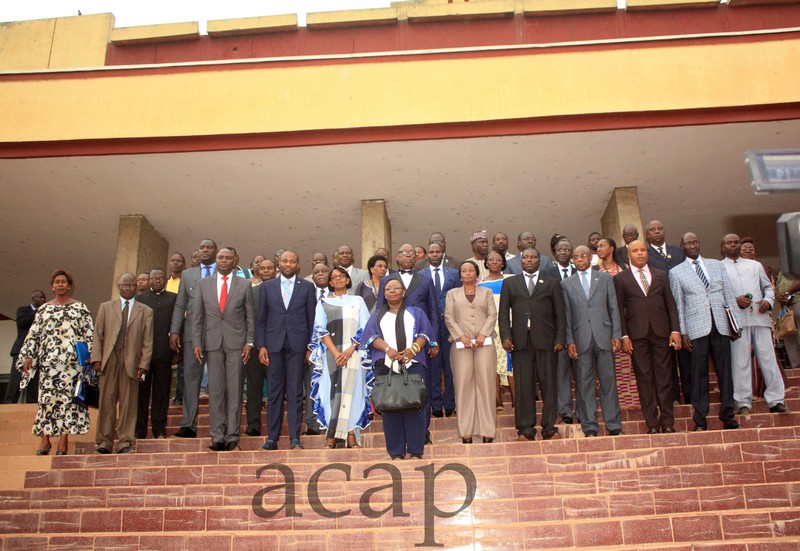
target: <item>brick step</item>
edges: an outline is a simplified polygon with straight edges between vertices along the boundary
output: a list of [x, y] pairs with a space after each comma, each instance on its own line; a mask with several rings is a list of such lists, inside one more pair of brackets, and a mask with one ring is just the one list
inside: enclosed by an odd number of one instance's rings
[[[166, 510], [140, 515], [130, 510], [111, 510], [43, 513], [41, 520], [29, 515], [28, 520], [40, 524], [42, 535], [24, 537], [16, 534], [7, 538], [5, 549], [42, 548], [47, 545], [82, 549], [89, 541], [97, 548], [129, 548], [136, 543], [143, 549], [180, 549], [198, 545], [211, 545], [210, 549], [279, 549], [299, 547], [306, 549], [341, 549], [346, 541], [348, 547], [412, 549], [427, 540], [423, 512], [419, 507], [407, 510], [407, 517], [386, 516], [369, 520], [355, 512], [339, 519], [325, 519], [310, 512], [299, 518], [284, 518], [282, 524], [272, 519], [261, 519], [248, 509], [229, 509], [213, 515], [201, 509]], [[800, 513], [796, 508], [754, 512], [718, 512], [664, 515], [654, 518], [631, 517], [627, 518], [579, 520], [557, 523], [549, 522], [514, 521], [514, 508], [505, 517], [486, 524], [458, 525], [460, 514], [451, 519], [439, 519], [428, 531], [430, 539], [448, 549], [471, 548], [478, 542], [481, 549], [561, 549], [577, 547], [613, 549], [653, 548], [672, 549], [660, 545], [701, 542], [722, 544], [721, 549], [793, 549], [793, 543], [800, 542], [797, 532]], [[460, 513], [474, 518], [475, 513], [468, 510]], [[18, 513], [18, 518], [24, 521], [26, 513]], [[778, 548], [776, 538], [784, 538]], [[125, 536], [121, 531], [136, 532]], [[533, 516], [537, 511], [529, 511], [527, 516]], [[307, 530], [316, 523], [317, 530]]]

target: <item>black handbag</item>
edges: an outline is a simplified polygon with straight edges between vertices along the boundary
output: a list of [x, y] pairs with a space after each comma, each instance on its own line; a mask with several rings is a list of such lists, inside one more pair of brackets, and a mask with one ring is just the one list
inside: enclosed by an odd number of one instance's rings
[[86, 365], [76, 382], [72, 392], [72, 404], [82, 404], [88, 407], [95, 408], [99, 408], [99, 379], [97, 374], [91, 365]]
[[390, 368], [387, 374], [376, 375], [371, 395], [371, 400], [375, 408], [379, 413], [388, 412], [418, 411], [425, 407], [428, 399], [428, 390], [421, 374], [409, 374], [407, 368], [403, 365], [399, 374]]

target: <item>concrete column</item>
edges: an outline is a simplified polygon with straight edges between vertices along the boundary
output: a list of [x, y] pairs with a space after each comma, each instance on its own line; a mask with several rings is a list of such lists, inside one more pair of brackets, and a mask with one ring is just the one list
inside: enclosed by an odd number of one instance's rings
[[392, 249], [391, 234], [391, 226], [384, 200], [361, 200], [361, 221], [362, 235], [361, 252], [362, 256], [361, 267], [366, 270], [368, 260], [377, 248], [384, 247], [388, 249], [391, 254]]
[[117, 249], [112, 286], [112, 297], [119, 297], [117, 282], [122, 273], [131, 272], [137, 275], [144, 272], [149, 272], [152, 268], [160, 267], [168, 271], [167, 261], [168, 257], [169, 243], [148, 221], [143, 215], [122, 215], [119, 221]]
[[602, 234], [615, 240], [619, 248], [624, 244], [622, 237], [622, 230], [625, 225], [632, 224], [639, 230], [640, 236], [644, 235], [641, 219], [637, 188], [634, 186], [630, 187], [619, 187], [614, 189], [601, 219]]

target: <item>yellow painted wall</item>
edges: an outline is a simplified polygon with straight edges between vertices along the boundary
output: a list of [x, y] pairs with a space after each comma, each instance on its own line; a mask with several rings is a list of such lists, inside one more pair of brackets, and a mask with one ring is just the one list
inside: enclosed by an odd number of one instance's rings
[[104, 65], [109, 35], [114, 25], [114, 16], [110, 14], [80, 16], [5, 23], [0, 23], [0, 71], [12, 71], [86, 67], [100, 67]]
[[773, 104], [800, 101], [799, 38], [757, 43], [680, 46], [675, 43], [656, 43], [650, 48], [624, 50], [526, 54], [501, 57], [451, 60], [383, 61], [362, 64], [292, 67], [260, 66], [242, 70], [227, 70], [224, 65], [193, 73], [115, 76], [110, 72], [81, 74], [68, 79], [0, 82], [0, 142], [233, 134], [372, 127], [604, 113], [616, 113]]

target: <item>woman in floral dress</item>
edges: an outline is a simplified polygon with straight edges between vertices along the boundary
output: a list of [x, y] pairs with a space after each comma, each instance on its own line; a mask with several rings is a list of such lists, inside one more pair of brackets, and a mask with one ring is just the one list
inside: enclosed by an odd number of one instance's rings
[[51, 285], [56, 297], [38, 309], [33, 323], [21, 349], [17, 366], [23, 373], [21, 387], [25, 388], [38, 370], [39, 374], [39, 405], [32, 432], [35, 436], [41, 436], [41, 443], [36, 455], [47, 455], [51, 448], [50, 437], [59, 436], [57, 455], [66, 455], [69, 434], [86, 434], [89, 429], [89, 415], [86, 406], [72, 403], [72, 391], [82, 370], [77, 362], [75, 343], [82, 340], [91, 348], [94, 330], [90, 312], [84, 304], [70, 297], [73, 282], [71, 274], [63, 270], [56, 270], [51, 276]]

